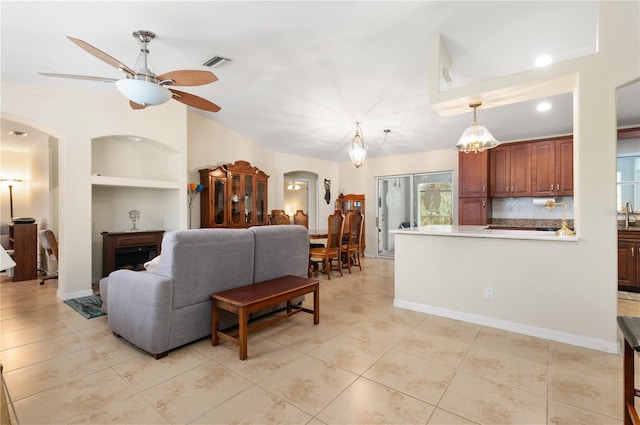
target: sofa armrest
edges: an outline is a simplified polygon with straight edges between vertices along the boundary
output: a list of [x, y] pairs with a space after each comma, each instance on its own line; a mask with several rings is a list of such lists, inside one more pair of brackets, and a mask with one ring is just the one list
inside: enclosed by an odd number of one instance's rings
[[173, 279], [161, 275], [143, 272], [136, 272], [128, 270], [113, 271], [109, 276], [108, 287], [108, 321], [112, 331], [142, 349], [153, 354], [163, 353], [169, 349], [172, 309]]

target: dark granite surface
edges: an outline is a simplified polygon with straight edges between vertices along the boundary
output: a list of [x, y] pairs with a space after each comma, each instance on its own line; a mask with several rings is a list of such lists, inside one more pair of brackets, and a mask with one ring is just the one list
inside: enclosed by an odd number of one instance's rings
[[[501, 227], [531, 229], [558, 229], [561, 227], [562, 219], [493, 219], [489, 226], [496, 228]], [[567, 220], [567, 224], [569, 228], [573, 229], [573, 220]]]

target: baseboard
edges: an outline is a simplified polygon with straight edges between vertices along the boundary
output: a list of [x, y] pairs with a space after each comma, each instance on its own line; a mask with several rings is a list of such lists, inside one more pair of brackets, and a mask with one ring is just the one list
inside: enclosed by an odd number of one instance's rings
[[474, 314], [406, 301], [394, 298], [394, 306], [405, 309], [434, 315], [490, 327], [545, 339], [614, 354], [621, 354], [621, 344], [618, 342], [614, 342], [567, 333], [549, 329], [532, 326], [520, 323], [502, 320]]
[[84, 297], [94, 295], [92, 289], [87, 289], [89, 290], [80, 291], [72, 293], [68, 293], [66, 294], [62, 293], [58, 290], [56, 296], [57, 294], [57, 297], [63, 300], [67, 300]]

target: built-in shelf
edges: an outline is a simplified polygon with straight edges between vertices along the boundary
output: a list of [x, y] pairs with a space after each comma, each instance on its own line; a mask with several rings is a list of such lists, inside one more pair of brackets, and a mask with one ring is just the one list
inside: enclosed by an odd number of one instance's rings
[[114, 187], [140, 188], [161, 189], [179, 189], [179, 183], [174, 181], [162, 180], [140, 179], [118, 177], [102, 176], [91, 176], [91, 181], [92, 185]]

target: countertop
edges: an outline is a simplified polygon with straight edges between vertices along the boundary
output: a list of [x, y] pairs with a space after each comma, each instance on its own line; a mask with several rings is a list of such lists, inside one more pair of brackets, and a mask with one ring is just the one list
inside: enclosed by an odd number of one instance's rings
[[618, 225], [618, 231], [625, 231], [636, 232], [640, 232], [640, 226], [636, 225], [634, 226], [630, 226], [625, 228], [624, 225]]
[[566, 236], [558, 235], [553, 231], [521, 230], [498, 228], [489, 228], [488, 226], [452, 225], [431, 225], [429, 226], [422, 226], [411, 229], [403, 229], [395, 230], [388, 232], [393, 234], [433, 236], [469, 237], [482, 238], [507, 239], [533, 240], [572, 242], [578, 241], [578, 236]]

